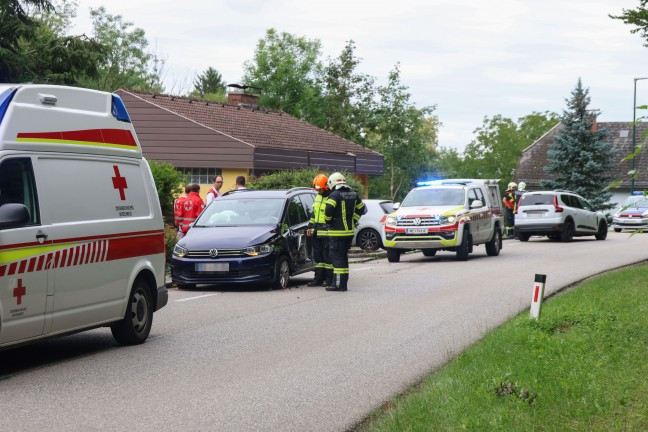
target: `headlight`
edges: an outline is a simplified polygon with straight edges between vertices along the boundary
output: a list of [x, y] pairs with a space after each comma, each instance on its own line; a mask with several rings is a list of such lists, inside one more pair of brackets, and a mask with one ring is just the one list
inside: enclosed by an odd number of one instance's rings
[[452, 216], [450, 216], [446, 218], [446, 222], [450, 224], [451, 224], [455, 223], [456, 219], [456, 217]]
[[242, 249], [242, 253], [243, 253], [249, 256], [257, 256], [261, 254], [267, 254], [272, 252], [273, 251], [273, 247], [271, 245], [267, 244], [261, 244], [263, 245], [258, 245], [247, 247]]
[[396, 225], [396, 218], [392, 216], [387, 216], [385, 223], [387, 225]]
[[183, 247], [178, 244], [176, 244], [173, 251], [173, 254], [177, 256], [182, 258], [188, 254], [189, 250]]

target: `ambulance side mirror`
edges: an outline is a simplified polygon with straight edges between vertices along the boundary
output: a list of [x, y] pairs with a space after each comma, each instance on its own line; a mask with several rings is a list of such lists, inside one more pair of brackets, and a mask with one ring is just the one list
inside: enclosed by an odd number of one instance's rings
[[6, 229], [20, 227], [24, 226], [30, 223], [31, 219], [29, 211], [23, 204], [13, 203], [7, 203], [0, 206], [0, 229]]

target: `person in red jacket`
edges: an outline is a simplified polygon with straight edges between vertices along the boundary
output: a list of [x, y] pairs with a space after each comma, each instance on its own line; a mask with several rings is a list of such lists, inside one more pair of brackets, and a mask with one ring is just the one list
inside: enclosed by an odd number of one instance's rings
[[190, 185], [186, 185], [184, 190], [184, 194], [174, 200], [174, 227], [178, 229], [178, 234], [180, 234], [180, 226], [184, 220], [183, 216], [184, 208], [184, 203], [190, 191]]
[[183, 216], [183, 220], [180, 226], [180, 230], [183, 236], [187, 233], [191, 225], [197, 218], [205, 207], [204, 201], [202, 199], [199, 194], [200, 186], [196, 184], [191, 184], [190, 190], [184, 203]]

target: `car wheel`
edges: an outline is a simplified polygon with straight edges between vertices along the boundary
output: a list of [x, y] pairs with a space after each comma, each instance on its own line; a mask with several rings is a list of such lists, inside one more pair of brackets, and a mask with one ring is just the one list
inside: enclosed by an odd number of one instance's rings
[[428, 257], [432, 257], [436, 255], [437, 251], [436, 249], [422, 249], [422, 252], [424, 256]]
[[529, 233], [525, 233], [519, 232], [518, 235], [518, 239], [523, 242], [527, 242], [529, 240], [530, 236], [530, 234]]
[[605, 240], [607, 236], [608, 232], [608, 227], [606, 222], [605, 221], [601, 221], [599, 225], [598, 231], [596, 235], [595, 236], [596, 240]]
[[563, 226], [560, 239], [563, 242], [571, 242], [573, 238], [574, 234], [574, 225], [573, 223], [570, 219], [568, 222], [567, 220]]
[[382, 247], [381, 239], [379, 233], [373, 229], [367, 228], [360, 231], [357, 236], [356, 241], [357, 244], [361, 249], [369, 251], [374, 251]]
[[499, 229], [496, 225], [495, 230], [492, 238], [486, 245], [486, 251], [488, 256], [497, 256], [500, 254], [501, 246], [501, 234]]
[[623, 230], [620, 228], [614, 228], [614, 231], [617, 233], [621, 232]]
[[290, 268], [288, 260], [286, 257], [282, 255], [278, 259], [275, 266], [275, 274], [273, 282], [271, 286], [272, 289], [287, 289], [290, 278]]
[[458, 249], [456, 253], [456, 257], [458, 261], [467, 261], [469, 257], [470, 244], [469, 239], [470, 235], [468, 230], [464, 230], [461, 244]]
[[129, 298], [124, 318], [118, 322], [111, 325], [111, 331], [115, 340], [121, 345], [135, 345], [143, 343], [147, 338], [150, 332], [153, 316], [153, 310], [151, 300], [151, 295], [148, 284], [142, 279], [137, 279], [132, 288]]
[[177, 284], [178, 289], [182, 290], [186, 290], [193, 289], [197, 286], [194, 284]]
[[389, 262], [399, 262], [401, 253], [402, 252], [398, 249], [388, 248], [387, 251], [387, 258]]

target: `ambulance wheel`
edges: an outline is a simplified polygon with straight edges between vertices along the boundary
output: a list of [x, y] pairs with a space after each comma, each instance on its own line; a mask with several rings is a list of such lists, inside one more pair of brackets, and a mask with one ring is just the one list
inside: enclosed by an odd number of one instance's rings
[[280, 256], [277, 261], [275, 268], [275, 274], [274, 279], [269, 289], [287, 289], [290, 278], [290, 266], [288, 260], [285, 256]]
[[422, 252], [424, 256], [428, 257], [432, 257], [436, 255], [437, 250], [435, 249], [422, 249]]
[[467, 261], [469, 257], [470, 247], [470, 242], [469, 240], [470, 234], [468, 230], [464, 230], [461, 244], [457, 250], [456, 257], [458, 261]]
[[486, 251], [488, 256], [497, 256], [500, 254], [501, 246], [501, 234], [498, 226], [496, 226], [492, 239], [486, 244]]
[[398, 249], [388, 248], [387, 251], [387, 256], [388, 262], [399, 262], [400, 260], [401, 251]]
[[150, 332], [153, 318], [153, 311], [151, 299], [151, 294], [147, 283], [142, 279], [137, 279], [134, 284], [132, 289], [124, 318], [111, 326], [111, 331], [116, 341], [121, 345], [135, 345], [143, 343], [147, 338]]
[[614, 232], [618, 233], [622, 231], [622, 229], [620, 228], [614, 228]]

